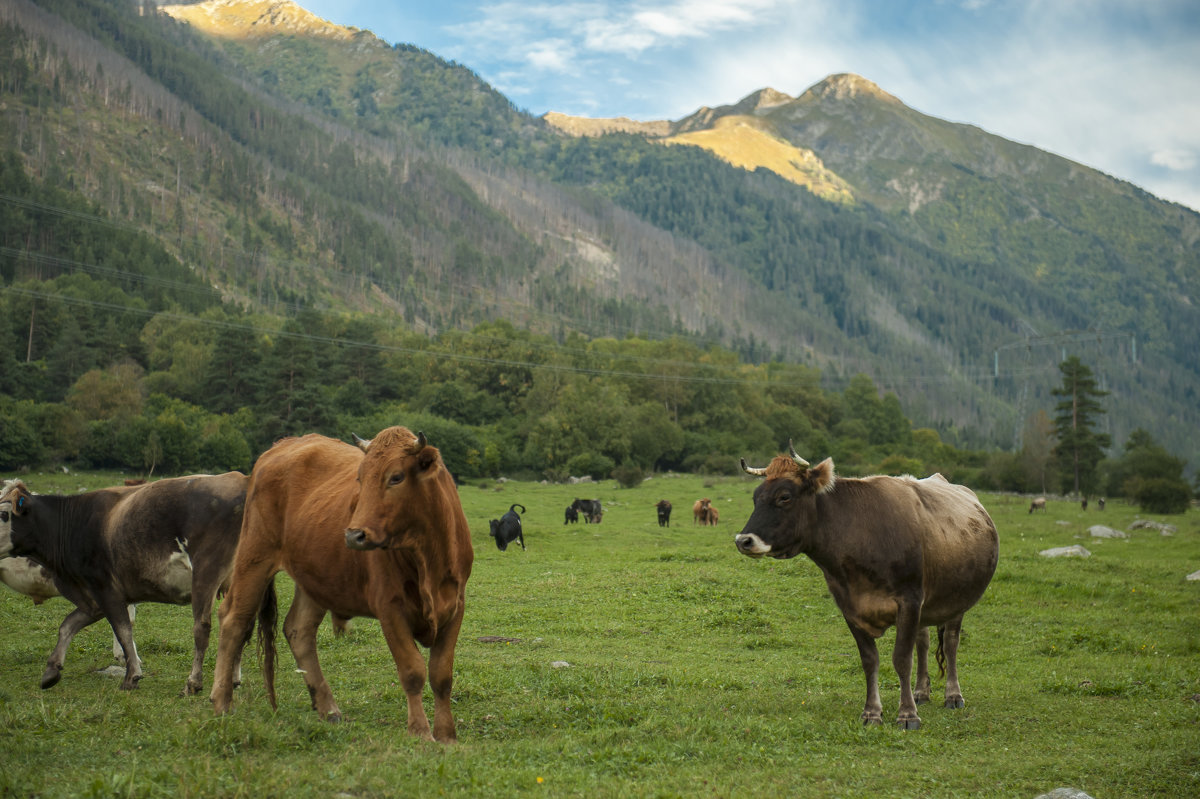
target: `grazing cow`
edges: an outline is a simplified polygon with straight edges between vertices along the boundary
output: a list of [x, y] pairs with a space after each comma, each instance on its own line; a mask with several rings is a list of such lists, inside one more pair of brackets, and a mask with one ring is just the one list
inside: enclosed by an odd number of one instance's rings
[[490, 520], [490, 534], [495, 540], [498, 549], [505, 551], [508, 545], [515, 540], [520, 543], [522, 550], [526, 549], [523, 539], [522, 524], [520, 516], [514, 509], [521, 506], [521, 514], [526, 513], [526, 508], [519, 504], [513, 504], [505, 514], [498, 520]]
[[11, 555], [26, 557], [49, 569], [56, 589], [77, 606], [61, 623], [58, 640], [41, 679], [41, 688], [49, 688], [59, 681], [67, 648], [78, 631], [106, 616], [125, 654], [126, 672], [121, 689], [134, 689], [143, 673], [134, 643], [128, 604], [144, 601], [193, 605], [194, 663], [182, 693], [196, 694], [203, 685], [203, 661], [210, 637], [212, 608], [219, 588], [229, 576], [240, 530], [247, 477], [238, 471], [219, 475], [198, 475], [168, 479], [133, 487], [120, 486], [72, 496], [33, 495], [20, 480], [7, 487], [0, 499], [11, 502], [11, 535], [8, 542], [0, 542], [0, 557]]
[[1039, 497], [1032, 500], [1030, 505], [1029, 512], [1031, 514], [1036, 510], [1040, 510], [1045, 511], [1047, 503], [1045, 497]]
[[[295, 581], [295, 597], [284, 623], [285, 635], [309, 691], [313, 707], [323, 719], [337, 721], [342, 717], [317, 658], [316, 631], [326, 612], [378, 619], [407, 697], [409, 734], [449, 743], [457, 739], [450, 701], [454, 652], [463, 617], [465, 587], [474, 561], [470, 533], [452, 477], [436, 448], [428, 445], [424, 434], [390, 426], [369, 442], [356, 438], [358, 447], [318, 435], [282, 439], [258, 459], [251, 476], [243, 528], [228, 596], [222, 606], [216, 673], [211, 695], [217, 715], [228, 711], [232, 698], [234, 662], [245, 645], [256, 608], [261, 619], [274, 603], [274, 575], [283, 569]], [[259, 625], [268, 700], [274, 708], [274, 621]], [[428, 672], [417, 643], [429, 648], [428, 680], [434, 694], [434, 721], [432, 732], [421, 700]]]
[[[875, 642], [891, 625], [897, 628], [892, 660], [900, 682], [899, 726], [915, 730], [921, 725], [915, 704], [929, 700], [930, 686], [927, 664], [930, 625], [938, 628], [937, 662], [946, 674], [945, 707], [956, 708], [964, 705], [957, 678], [956, 656], [963, 614], [982, 597], [998, 562], [998, 538], [993, 522], [970, 488], [951, 484], [939, 474], [920, 480], [910, 477], [836, 478], [831, 458], [812, 467], [791, 448], [791, 457], [778, 456], [764, 469], [751, 469], [741, 462], [744, 471], [767, 479], [753, 491], [754, 511], [735, 541], [738, 551], [752, 557], [790, 558], [804, 552], [817, 564], [856, 641], [867, 684], [867, 698], [861, 718], [865, 725], [883, 722], [878, 685], [879, 658]], [[914, 646], [917, 652], [918, 670], [915, 695], [910, 683]]]
[[579, 515], [578, 510], [573, 503], [572, 505], [566, 507], [565, 512], [564, 525], [572, 523], [578, 523]]
[[660, 527], [669, 527], [670, 517], [672, 506], [670, 502], [666, 500], [661, 500], [656, 504], [658, 523]]
[[571, 507], [583, 516], [585, 523], [598, 523], [602, 520], [603, 514], [603, 510], [600, 500], [586, 500], [576, 498], [573, 502]]
[[1105, 508], [1106, 501], [1104, 497], [1100, 497], [1097, 502], [1099, 510], [1103, 511]]

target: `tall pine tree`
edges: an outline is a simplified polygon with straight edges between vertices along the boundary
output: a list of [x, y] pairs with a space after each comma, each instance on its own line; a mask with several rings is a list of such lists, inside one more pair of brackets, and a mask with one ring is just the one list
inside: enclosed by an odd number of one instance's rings
[[1095, 432], [1096, 416], [1105, 413], [1098, 400], [1109, 393], [1099, 389], [1090, 369], [1076, 356], [1070, 356], [1058, 366], [1064, 377], [1062, 387], [1051, 390], [1053, 395], [1062, 398], [1055, 406], [1055, 430], [1057, 441], [1055, 454], [1063, 476], [1064, 490], [1070, 490], [1069, 480], [1073, 480], [1073, 490], [1076, 496], [1090, 494], [1096, 487], [1096, 469], [1111, 441], [1110, 435]]

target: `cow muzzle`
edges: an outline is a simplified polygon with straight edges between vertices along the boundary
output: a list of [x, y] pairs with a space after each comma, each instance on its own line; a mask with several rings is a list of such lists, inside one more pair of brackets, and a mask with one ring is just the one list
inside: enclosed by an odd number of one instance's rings
[[759, 558], [771, 552], [771, 546], [762, 541], [757, 535], [741, 533], [735, 537], [735, 544], [739, 552], [750, 557]]
[[347, 549], [363, 551], [382, 548], [386, 542], [379, 542], [372, 540], [364, 529], [358, 528], [348, 528], [345, 533], [345, 538]]

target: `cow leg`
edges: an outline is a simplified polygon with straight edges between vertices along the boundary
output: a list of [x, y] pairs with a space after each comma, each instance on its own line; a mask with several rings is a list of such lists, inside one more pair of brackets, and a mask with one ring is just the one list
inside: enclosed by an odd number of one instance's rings
[[125, 678], [120, 686], [122, 690], [132, 690], [138, 688], [138, 683], [143, 676], [141, 662], [135, 647], [132, 634], [132, 623], [129, 616], [127, 606], [124, 602], [117, 600], [103, 601], [105, 613], [120, 644], [125, 653], [126, 671]]
[[180, 695], [190, 696], [201, 692], [203, 685], [203, 669], [205, 656], [211, 639], [212, 613], [220, 580], [210, 581], [201, 578], [198, 572], [194, 572], [195, 581], [193, 585], [192, 596], [194, 656], [192, 668]]
[[928, 667], [929, 633], [928, 628], [921, 627], [916, 636], [917, 678], [914, 690], [914, 699], [917, 705], [929, 703], [931, 695], [931, 684]]
[[919, 632], [923, 629], [919, 624], [921, 603], [906, 602], [901, 599], [896, 622], [896, 639], [892, 661], [900, 683], [900, 701], [897, 724], [904, 730], [919, 730], [920, 723], [912, 688], [911, 677], [914, 649]]
[[457, 741], [455, 723], [452, 712], [451, 697], [453, 678], [453, 660], [462, 620], [461, 610], [451, 622], [439, 629], [439, 634], [430, 651], [429, 664], [429, 681], [434, 697], [434, 717], [433, 736], [435, 740], [444, 743], [453, 743]]
[[[126, 666], [126, 660], [124, 650], [114, 632], [112, 649], [114, 658], [119, 665]], [[127, 609], [131, 624], [136, 621], [136, 604], [128, 604]], [[136, 646], [134, 642], [134, 648], [136, 653]]]
[[[425, 662], [414, 640], [411, 630], [398, 611], [390, 610], [378, 614], [384, 636], [396, 664], [402, 686], [407, 696], [407, 730], [409, 734], [430, 741], [434, 740], [423, 705], [422, 697], [426, 679], [426, 667]], [[453, 737], [453, 723], [451, 719], [449, 732]]]
[[526, 548], [523, 538], [523, 532], [518, 531], [518, 540], [521, 546], [524, 552]]
[[953, 709], [965, 707], [965, 702], [961, 693], [957, 675], [957, 649], [959, 644], [962, 616], [947, 623], [939, 632], [946, 670], [945, 707]]
[[274, 563], [263, 560], [253, 561], [247, 556], [245, 563], [240, 562], [236, 565], [229, 591], [219, 609], [219, 631], [218, 652], [210, 699], [218, 716], [227, 712], [231, 703], [235, 669], [240, 683], [240, 665], [244, 648], [253, 630], [254, 617], [262, 603], [275, 571]]
[[103, 613], [98, 609], [88, 609], [77, 607], [64, 618], [60, 626], [57, 643], [49, 658], [40, 683], [41, 689], [47, 689], [55, 685], [60, 680], [66, 652], [71, 641], [78, 632], [103, 617]]
[[875, 639], [867, 632], [850, 623], [850, 629], [854, 637], [859, 650], [860, 658], [866, 681], [867, 696], [865, 706], [861, 717], [863, 725], [875, 725], [882, 724], [882, 706], [878, 686], [878, 675], [879, 657]]
[[284, 623], [284, 633], [309, 692], [313, 709], [317, 711], [321, 718], [333, 722], [341, 721], [342, 716], [319, 664], [316, 643], [317, 630], [326, 613], [326, 608], [322, 607], [297, 585], [295, 589], [295, 596]]

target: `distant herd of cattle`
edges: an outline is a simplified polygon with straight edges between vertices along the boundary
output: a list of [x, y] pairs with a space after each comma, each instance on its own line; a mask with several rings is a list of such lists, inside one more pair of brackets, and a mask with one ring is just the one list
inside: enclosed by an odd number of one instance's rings
[[[469, 530], [453, 478], [424, 434], [393, 426], [353, 445], [316, 435], [284, 439], [260, 456], [251, 474], [195, 475], [63, 496], [36, 494], [18, 479], [0, 489], [0, 577], [38, 602], [60, 594], [76, 606], [63, 621], [40, 683], [46, 689], [60, 681], [67, 647], [78, 630], [107, 617], [126, 665], [122, 688], [134, 689], [143, 674], [132, 635], [131, 606], [142, 601], [192, 605], [194, 658], [182, 693], [200, 693], [214, 602], [222, 591], [216, 667], [210, 698], [218, 715], [229, 710], [243, 652], [257, 625], [268, 699], [275, 706], [274, 667], [278, 612], [274, 576], [285, 570], [295, 582], [295, 595], [282, 626], [319, 716], [334, 721], [342, 717], [317, 658], [316, 629], [328, 614], [338, 628], [354, 617], [378, 618], [407, 697], [409, 734], [443, 742], [457, 739], [451, 706], [452, 668], [474, 556]], [[862, 722], [882, 723], [875, 640], [896, 626], [894, 666], [900, 679], [899, 726], [909, 730], [920, 726], [916, 705], [930, 699], [929, 626], [937, 628], [937, 663], [946, 676], [945, 707], [963, 707], [955, 660], [963, 615], [983, 594], [998, 564], [996, 527], [972, 491], [936, 475], [920, 480], [909, 477], [836, 478], [830, 458], [813, 467], [790, 448], [763, 469], [742, 469], [765, 480], [754, 491], [752, 515], [735, 538], [736, 550], [750, 557], [790, 558], [804, 552], [818, 565], [857, 645], [868, 688]], [[525, 550], [521, 504], [515, 503], [498, 519], [490, 520], [490, 533], [501, 552], [515, 541]], [[605, 512], [598, 499], [576, 499], [565, 509], [564, 522], [600, 523]], [[693, 504], [693, 525], [717, 525], [719, 516], [709, 497]], [[435, 697], [432, 728], [420, 698], [427, 680]], [[655, 504], [659, 526], [670, 526], [671, 502]], [[910, 678], [914, 652], [918, 661], [915, 689]], [[428, 668], [417, 644], [429, 649]]]

